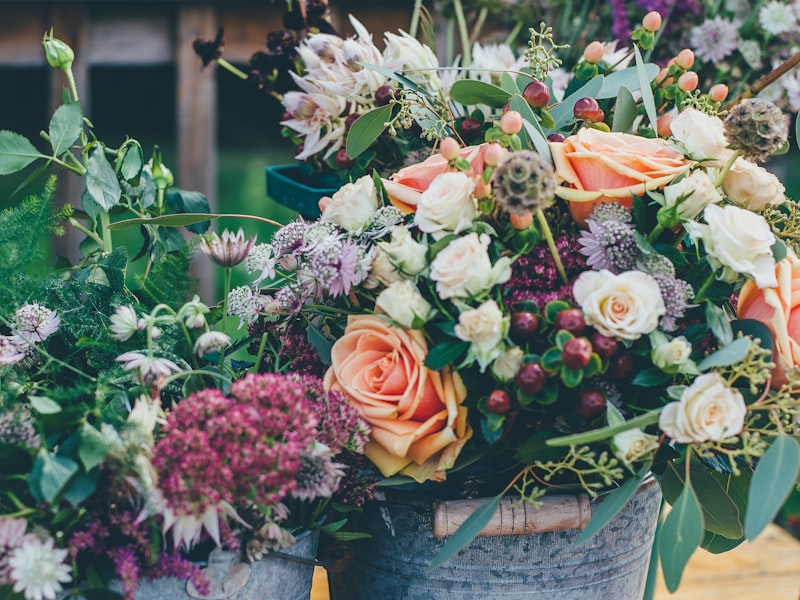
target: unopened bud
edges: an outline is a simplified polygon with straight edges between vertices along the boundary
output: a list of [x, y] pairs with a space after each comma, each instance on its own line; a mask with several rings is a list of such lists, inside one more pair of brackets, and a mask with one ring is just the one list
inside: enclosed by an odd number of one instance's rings
[[441, 141], [440, 148], [440, 153], [446, 160], [451, 161], [459, 157], [460, 147], [457, 141], [451, 137], [446, 137]]
[[659, 12], [655, 11], [651, 11], [645, 15], [642, 21], [642, 25], [644, 29], [648, 31], [653, 32], [657, 31], [661, 26], [662, 22], [662, 18]]
[[693, 66], [695, 58], [693, 51], [687, 48], [682, 50], [681, 50], [675, 58], [675, 61], [678, 66], [683, 69], [689, 69]]
[[678, 80], [678, 86], [681, 90], [686, 92], [690, 92], [697, 88], [699, 82], [699, 78], [697, 73], [692, 71], [687, 71], [680, 76]]
[[518, 133], [522, 128], [522, 115], [517, 111], [509, 110], [500, 118], [500, 127], [503, 132], [510, 135]]
[[657, 132], [659, 137], [666, 138], [672, 134], [671, 129], [671, 124], [674, 118], [672, 114], [666, 113], [657, 118]]
[[53, 38], [52, 30], [44, 35], [43, 42], [46, 60], [51, 67], [66, 71], [71, 69], [74, 58], [74, 53], [70, 46], [64, 42], [54, 37]]
[[586, 61], [592, 64], [597, 64], [601, 62], [604, 56], [605, 48], [601, 42], [597, 41], [592, 41], [585, 49], [583, 55]]
[[708, 95], [711, 100], [717, 102], [723, 102], [727, 98], [729, 91], [728, 86], [724, 84], [716, 84], [709, 89]]

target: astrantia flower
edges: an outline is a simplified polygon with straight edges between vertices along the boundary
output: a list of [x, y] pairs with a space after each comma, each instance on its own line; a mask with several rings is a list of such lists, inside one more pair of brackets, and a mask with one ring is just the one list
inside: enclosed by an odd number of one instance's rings
[[187, 328], [194, 329], [200, 328], [206, 326], [206, 320], [205, 316], [209, 311], [208, 306], [201, 302], [199, 296], [195, 295], [191, 301], [184, 304], [178, 311], [177, 318], [183, 322]]
[[763, 5], [759, 11], [758, 15], [759, 23], [766, 32], [772, 35], [779, 35], [797, 29], [798, 21], [798, 17], [790, 3], [773, 0]]
[[337, 490], [344, 472], [341, 464], [334, 463], [334, 454], [327, 446], [314, 442], [301, 455], [302, 464], [296, 475], [297, 487], [291, 492], [291, 496], [300, 500], [310, 501], [319, 498], [327, 498], [332, 496]]
[[212, 233], [200, 238], [200, 248], [212, 261], [221, 266], [226, 267], [232, 267], [242, 262], [247, 256], [255, 242], [255, 236], [245, 239], [243, 230], [240, 228], [236, 234], [234, 234], [228, 230], [224, 230], [222, 236]]
[[556, 187], [556, 178], [551, 164], [536, 152], [528, 151], [511, 152], [497, 167], [492, 178], [493, 185], [498, 205], [506, 211], [513, 214], [521, 214], [549, 207], [554, 202]]
[[705, 62], [715, 63], [721, 61], [737, 49], [739, 40], [738, 24], [720, 17], [707, 20], [700, 25], [692, 28], [690, 36], [690, 45], [694, 50], [696, 57]]
[[27, 523], [26, 519], [16, 518], [0, 518], [0, 549], [12, 549], [20, 545], [23, 541], [27, 527]]
[[0, 443], [5, 444], [22, 445], [32, 448], [39, 448], [41, 441], [35, 425], [34, 420], [29, 410], [25, 407], [21, 405], [17, 405], [10, 410], [4, 411], [0, 416]]
[[153, 383], [174, 373], [180, 372], [182, 369], [175, 363], [167, 358], [163, 358], [148, 356], [139, 352], [126, 352], [115, 359], [123, 364], [123, 368], [128, 371], [134, 370], [138, 370], [141, 378], [147, 383]]
[[730, 147], [740, 152], [744, 157], [754, 161], [763, 161], [785, 144], [788, 136], [788, 124], [783, 112], [772, 102], [759, 98], [749, 98], [742, 101], [731, 109], [724, 121], [725, 135]]
[[198, 337], [194, 345], [194, 353], [199, 356], [214, 352], [218, 352], [224, 348], [228, 347], [232, 344], [230, 337], [224, 333], [219, 331], [208, 331]]
[[24, 347], [20, 347], [17, 343], [17, 338], [10, 336], [0, 335], [0, 365], [9, 365], [18, 363], [25, 358], [26, 352]]
[[607, 270], [617, 274], [631, 269], [634, 265], [637, 247], [632, 227], [630, 223], [632, 219], [630, 211], [617, 203], [597, 205], [594, 210], [591, 218], [587, 220], [588, 231], [582, 231], [578, 240], [580, 245], [579, 252], [587, 257], [587, 264], [596, 270]]
[[55, 600], [56, 594], [62, 590], [62, 583], [71, 582], [70, 567], [64, 562], [68, 554], [68, 550], [55, 548], [52, 537], [42, 540], [34, 536], [28, 536], [22, 545], [13, 551], [8, 562], [12, 569], [11, 576], [14, 583], [14, 592], [23, 592], [26, 600]]
[[9, 324], [12, 334], [31, 344], [42, 342], [56, 331], [60, 323], [60, 317], [53, 311], [44, 306], [37, 303], [29, 303], [17, 309]]
[[110, 322], [109, 330], [113, 339], [120, 341], [126, 341], [133, 335], [144, 328], [144, 320], [138, 318], [134, 308], [129, 305], [123, 305], [117, 307], [113, 315], [109, 318]]
[[230, 291], [228, 295], [228, 314], [239, 317], [240, 321], [239, 328], [243, 327], [244, 325], [253, 323], [264, 306], [265, 302], [265, 297], [255, 292], [249, 286], [239, 286]]
[[253, 281], [253, 285], [258, 285], [262, 281], [266, 279], [271, 279], [275, 277], [275, 254], [273, 246], [270, 244], [263, 243], [258, 244], [253, 247], [245, 260], [245, 266], [248, 273], [254, 273], [259, 272], [259, 276]]

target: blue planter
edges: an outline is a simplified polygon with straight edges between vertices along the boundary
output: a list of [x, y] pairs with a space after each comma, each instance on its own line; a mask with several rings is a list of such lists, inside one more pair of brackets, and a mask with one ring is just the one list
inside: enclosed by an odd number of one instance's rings
[[320, 216], [318, 202], [324, 196], [330, 196], [339, 189], [340, 185], [335, 178], [323, 176], [312, 176], [300, 165], [281, 165], [265, 168], [266, 178], [267, 195], [280, 204], [297, 211], [305, 218], [314, 219]]

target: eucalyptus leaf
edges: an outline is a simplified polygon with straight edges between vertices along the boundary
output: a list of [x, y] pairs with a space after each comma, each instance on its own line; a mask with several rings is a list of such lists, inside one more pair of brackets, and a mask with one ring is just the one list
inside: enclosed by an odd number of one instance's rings
[[360, 116], [352, 125], [348, 133], [346, 143], [346, 151], [348, 156], [352, 159], [356, 158], [370, 147], [378, 138], [382, 134], [386, 127], [386, 123], [391, 120], [393, 111], [396, 109], [396, 105], [390, 104], [374, 109]]
[[425, 87], [421, 86], [411, 79], [397, 72], [379, 65], [365, 62], [360, 62], [356, 64], [369, 69], [381, 74], [390, 79], [394, 79], [400, 83], [405, 87], [430, 97], [432, 94]]
[[502, 89], [512, 94], [520, 94], [523, 89], [519, 87], [515, 78], [511, 73], [507, 72], [502, 73], [501, 81]]
[[455, 101], [463, 105], [470, 106], [481, 104], [497, 109], [502, 108], [511, 97], [511, 93], [503, 89], [483, 81], [464, 79], [460, 79], [453, 83], [450, 90], [450, 97]]
[[49, 136], [54, 156], [59, 156], [69, 149], [72, 144], [79, 138], [83, 125], [83, 116], [80, 103], [78, 101], [58, 106], [52, 117], [49, 126]]
[[96, 492], [99, 470], [92, 473], [81, 472], [72, 480], [62, 496], [63, 500], [70, 503], [75, 509]]
[[728, 316], [723, 309], [712, 302], [708, 301], [705, 307], [705, 313], [706, 321], [717, 339], [723, 344], [727, 344], [733, 341], [733, 333]]
[[78, 463], [66, 457], [56, 455], [43, 448], [37, 457], [29, 482], [32, 493], [47, 502], [53, 502], [56, 498], [66, 487], [71, 479], [79, 470]]
[[439, 567], [473, 540], [487, 524], [491, 520], [497, 509], [504, 494], [499, 494], [488, 501], [472, 513], [463, 523], [453, 535], [449, 537], [434, 558], [427, 570], [429, 572]]
[[322, 363], [326, 365], [331, 365], [331, 353], [332, 343], [322, 332], [317, 326], [312, 323], [308, 324], [307, 338], [309, 342], [315, 349]]
[[780, 434], [774, 440], [770, 447], [760, 459], [753, 475], [749, 493], [747, 511], [744, 523], [744, 532], [748, 540], [754, 540], [769, 523], [771, 523], [794, 487], [800, 474], [800, 447], [795, 439], [785, 434]]
[[655, 387], [663, 384], [670, 380], [671, 376], [657, 368], [649, 368], [637, 373], [632, 382], [635, 385], [643, 387]]
[[[603, 99], [612, 98], [619, 95], [619, 91], [623, 88], [634, 91], [641, 88], [641, 81], [637, 67], [634, 66], [605, 75], [603, 86], [596, 96], [596, 99]], [[655, 78], [659, 71], [659, 67], [651, 63], [645, 63], [644, 68], [649, 88], [649, 82]]]
[[552, 160], [549, 145], [545, 135], [534, 112], [523, 97], [519, 95], [514, 95], [510, 101], [510, 109], [519, 111], [523, 119], [523, 130], [528, 140], [541, 156], [545, 158], [548, 162]]
[[228, 217], [248, 219], [268, 223], [278, 226], [281, 224], [266, 218], [252, 215], [226, 214], [196, 213], [186, 213], [182, 214], [172, 214], [149, 218], [138, 218], [123, 220], [112, 223], [108, 226], [108, 230], [123, 230], [131, 227], [145, 225], [151, 225], [165, 227], [183, 227], [197, 223]]
[[686, 485], [664, 521], [659, 546], [659, 550], [665, 582], [669, 591], [674, 592], [678, 587], [685, 567], [689, 559], [702, 541], [704, 536], [704, 527], [702, 511], [692, 485]]
[[647, 68], [643, 61], [641, 54], [637, 45], [634, 45], [634, 49], [636, 62], [636, 67], [642, 99], [646, 114], [653, 130], [657, 132], [657, 115], [653, 93], [649, 83], [651, 79], [648, 73]]
[[583, 544], [589, 540], [604, 527], [626, 506], [637, 490], [639, 486], [647, 475], [649, 471], [649, 465], [640, 471], [636, 476], [629, 479], [621, 486], [605, 496], [592, 516], [587, 526], [581, 533], [576, 540], [577, 545]]
[[619, 88], [616, 99], [614, 111], [614, 115], [611, 129], [615, 132], [631, 132], [635, 120], [638, 114], [637, 105], [629, 89], [623, 86]]
[[452, 363], [456, 362], [469, 348], [470, 343], [459, 340], [440, 342], [430, 349], [425, 359], [425, 366], [432, 370], [437, 371]]
[[747, 355], [751, 342], [750, 338], [746, 337], [742, 337], [735, 340], [708, 356], [697, 364], [699, 371], [705, 371], [714, 368], [729, 366], [740, 361]]
[[50, 158], [45, 155], [40, 153], [27, 138], [17, 133], [5, 130], [0, 130], [0, 175], [7, 175], [20, 171], [30, 164], [38, 158]]
[[741, 333], [746, 336], [750, 336], [754, 340], [758, 340], [760, 346], [765, 349], [770, 350], [773, 348], [772, 334], [767, 326], [763, 322], [752, 319], [739, 319], [731, 322], [731, 326], [734, 333]]
[[103, 462], [111, 448], [111, 442], [100, 431], [86, 421], [82, 426], [79, 433], [78, 456], [85, 470], [89, 471]]
[[119, 203], [121, 196], [121, 189], [114, 170], [106, 157], [102, 148], [97, 148], [90, 156], [87, 167], [86, 180], [86, 188], [90, 196], [104, 211], [108, 212]]

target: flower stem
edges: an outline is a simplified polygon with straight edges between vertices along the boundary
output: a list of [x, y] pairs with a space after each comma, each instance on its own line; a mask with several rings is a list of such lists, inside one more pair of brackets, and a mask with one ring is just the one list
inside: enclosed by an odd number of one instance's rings
[[111, 232], [109, 228], [110, 222], [109, 214], [105, 210], [100, 210], [99, 213], [102, 237], [102, 245], [104, 253], [111, 253], [113, 248], [111, 236]]
[[471, 63], [471, 49], [469, 43], [469, 37], [462, 1], [460, 0], [454, 0], [453, 6], [459, 31], [459, 36], [461, 41], [462, 51], [463, 65], [468, 67]]
[[733, 151], [730, 156], [726, 163], [720, 172], [715, 182], [715, 187], [719, 187], [721, 186], [725, 176], [728, 172], [737, 158], [739, 157], [739, 151]]
[[470, 43], [474, 43], [477, 39], [486, 20], [488, 14], [488, 10], [485, 6], [481, 8], [476, 21], [473, 26], [472, 33], [470, 37]]
[[231, 73], [235, 76], [243, 80], [249, 79], [249, 76], [241, 70], [236, 67], [225, 59], [221, 57], [217, 59], [217, 64], [225, 69]]
[[65, 70], [73, 102], [80, 102], [76, 84], [73, 73], [71, 67]]
[[564, 267], [559, 255], [551, 230], [542, 209], [538, 209], [536, 212], [536, 216], [542, 229], [542, 233], [546, 240], [555, 264], [558, 273], [564, 284], [568, 284], [568, 281]]
[[259, 370], [261, 362], [262, 362], [268, 336], [267, 332], [263, 332], [262, 336], [254, 366], [253, 367], [253, 373], [258, 374]]
[[654, 228], [648, 236], [647, 240], [651, 243], [654, 243], [665, 229], [663, 225], [658, 222]]
[[706, 279], [698, 291], [693, 301], [695, 304], [699, 304], [704, 298], [705, 293], [709, 287], [715, 280], [715, 276], [713, 271]]
[[[221, 325], [221, 330], [225, 332], [225, 326], [228, 314], [228, 298], [231, 286], [232, 268], [229, 267], [225, 269], [224, 278], [223, 314], [220, 321]], [[223, 345], [219, 353], [220, 358], [219, 359], [220, 371], [222, 374], [224, 367], [225, 349]]]
[[422, 6], [422, 0], [415, 0], [411, 17], [409, 28], [409, 36], [416, 38], [419, 25], [420, 13]]

